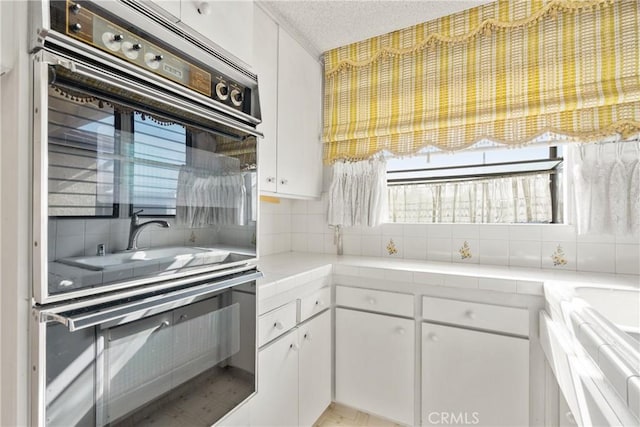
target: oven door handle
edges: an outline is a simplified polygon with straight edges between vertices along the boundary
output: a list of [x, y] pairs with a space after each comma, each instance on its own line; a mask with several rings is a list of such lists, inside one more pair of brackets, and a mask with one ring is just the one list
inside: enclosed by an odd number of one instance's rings
[[258, 279], [264, 276], [262, 272], [256, 271], [251, 273], [221, 281], [208, 283], [153, 296], [132, 302], [128, 302], [105, 308], [89, 309], [80, 313], [53, 311], [45, 309], [37, 310], [37, 315], [41, 323], [56, 322], [64, 325], [72, 332], [107, 323], [111, 326], [127, 323], [180, 307], [195, 302], [205, 296], [228, 288], [238, 286]]

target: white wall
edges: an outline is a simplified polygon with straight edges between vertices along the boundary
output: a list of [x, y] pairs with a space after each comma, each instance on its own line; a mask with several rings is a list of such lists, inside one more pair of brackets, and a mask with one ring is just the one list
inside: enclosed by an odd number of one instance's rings
[[27, 50], [27, 2], [17, 1], [0, 1], [1, 56], [4, 63], [7, 58], [13, 59], [13, 69], [0, 78], [0, 118], [1, 122], [0, 141], [0, 234], [2, 238], [0, 246], [0, 338], [2, 345], [0, 355], [0, 426], [28, 425], [29, 392], [28, 387], [29, 366], [28, 353], [28, 324], [30, 307], [29, 294], [30, 213], [29, 209], [30, 187], [30, 136], [29, 106], [31, 97], [29, 84], [30, 78]]
[[261, 201], [260, 206], [259, 240], [258, 239], [259, 251], [259, 255], [264, 256], [278, 253], [291, 251], [291, 208], [294, 202], [287, 199], [279, 199], [279, 203], [273, 203]]
[[[466, 263], [473, 263], [512, 266], [640, 275], [640, 244], [638, 236], [622, 235], [578, 235], [574, 226], [542, 224], [495, 225], [483, 224], [386, 224], [375, 228], [348, 228], [344, 230], [343, 246], [345, 255], [355, 255]], [[334, 236], [326, 221], [327, 204], [326, 193], [321, 201], [293, 201], [291, 208], [291, 250], [297, 251], [335, 254]], [[567, 264], [554, 265], [552, 256], [560, 246]], [[459, 251], [466, 241], [470, 249], [471, 257], [463, 260]], [[387, 247], [392, 239], [398, 253], [389, 254]]]

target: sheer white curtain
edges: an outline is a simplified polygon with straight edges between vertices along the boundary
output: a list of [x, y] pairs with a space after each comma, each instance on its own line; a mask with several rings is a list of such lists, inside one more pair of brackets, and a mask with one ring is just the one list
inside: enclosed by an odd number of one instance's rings
[[329, 196], [328, 222], [330, 225], [347, 227], [354, 226], [364, 226], [373, 227], [381, 224], [386, 218], [387, 196], [386, 173], [386, 161], [382, 159], [372, 159], [358, 162], [336, 162], [333, 166], [333, 173]]
[[390, 186], [388, 190], [390, 220], [394, 222], [419, 223], [501, 223], [536, 222], [551, 222], [552, 214], [549, 173], [536, 174], [508, 177], [480, 179], [468, 181], [458, 181]]
[[584, 144], [577, 146], [568, 146], [566, 150], [568, 168], [571, 172], [573, 199], [574, 203], [570, 222], [575, 224], [579, 234], [595, 233], [599, 234], [640, 235], [640, 142], [618, 142], [603, 144]]

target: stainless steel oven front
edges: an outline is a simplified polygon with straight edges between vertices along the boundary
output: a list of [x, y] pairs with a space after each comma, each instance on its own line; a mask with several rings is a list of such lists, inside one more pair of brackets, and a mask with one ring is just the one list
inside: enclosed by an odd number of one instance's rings
[[62, 1], [31, 2], [33, 23], [34, 116], [33, 281], [34, 303], [41, 305], [121, 290], [146, 287], [160, 280], [165, 282], [190, 276], [195, 283], [201, 275], [254, 263], [256, 259], [258, 210], [256, 126], [260, 121], [257, 77], [199, 39], [134, 1]]
[[34, 309], [32, 357], [34, 370], [33, 393], [33, 424], [41, 426], [196, 426], [209, 427], [237, 405], [249, 398], [256, 391], [256, 329], [255, 280], [262, 275], [253, 269], [171, 290], [131, 296], [104, 296], [92, 300]]

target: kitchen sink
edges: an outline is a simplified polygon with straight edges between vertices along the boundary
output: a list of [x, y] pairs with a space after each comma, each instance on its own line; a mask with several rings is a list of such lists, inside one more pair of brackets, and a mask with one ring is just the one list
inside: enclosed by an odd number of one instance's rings
[[229, 251], [212, 248], [190, 247], [181, 247], [164, 247], [143, 249], [113, 253], [102, 256], [89, 256], [65, 258], [58, 260], [58, 262], [68, 265], [87, 269], [95, 271], [101, 271], [107, 269], [124, 267], [129, 265], [134, 266], [139, 266], [152, 263], [167, 263], [168, 267], [179, 261], [179, 265], [196, 264], [211, 264], [224, 262], [233, 255]]

